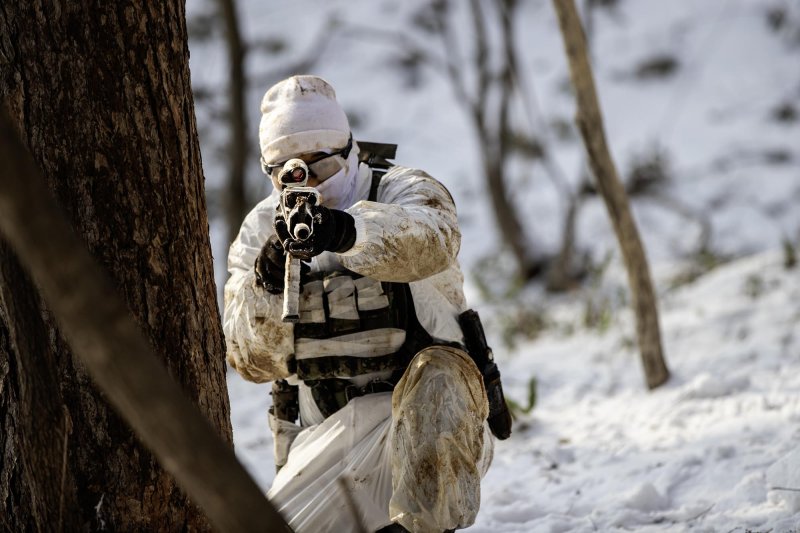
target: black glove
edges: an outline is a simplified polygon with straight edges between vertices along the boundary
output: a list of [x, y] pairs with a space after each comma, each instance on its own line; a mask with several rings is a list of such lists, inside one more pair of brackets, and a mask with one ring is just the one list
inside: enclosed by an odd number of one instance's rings
[[340, 210], [330, 209], [323, 206], [311, 206], [314, 221], [313, 232], [310, 238], [305, 241], [297, 241], [291, 237], [285, 219], [280, 215], [275, 216], [274, 227], [276, 232], [285, 249], [303, 260], [308, 260], [326, 251], [341, 253], [347, 251], [355, 244], [356, 234], [354, 218], [350, 214]]
[[[277, 235], [271, 235], [262, 248], [255, 262], [254, 268], [256, 280], [255, 281], [256, 285], [263, 288], [271, 294], [281, 294], [284, 288], [286, 253]], [[301, 264], [301, 284], [302, 286], [304, 276], [310, 272], [310, 267], [305, 264]]]
[[263, 288], [271, 294], [280, 294], [283, 290], [285, 269], [286, 253], [277, 235], [271, 235], [262, 248], [255, 262], [254, 271], [255, 269], [256, 285]]

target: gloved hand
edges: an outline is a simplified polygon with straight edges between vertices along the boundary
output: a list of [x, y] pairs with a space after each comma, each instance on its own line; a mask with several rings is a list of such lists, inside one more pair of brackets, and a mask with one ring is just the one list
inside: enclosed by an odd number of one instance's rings
[[256, 259], [254, 267], [256, 280], [256, 285], [263, 288], [271, 294], [278, 294], [283, 291], [285, 270], [286, 254], [277, 235], [271, 235], [262, 248]]
[[311, 206], [314, 221], [313, 232], [310, 238], [305, 241], [296, 241], [290, 234], [286, 222], [280, 214], [275, 217], [274, 228], [284, 248], [295, 256], [307, 261], [325, 251], [340, 253], [347, 251], [354, 245], [356, 238], [355, 222], [352, 216], [344, 211], [333, 209], [329, 209], [323, 206]]

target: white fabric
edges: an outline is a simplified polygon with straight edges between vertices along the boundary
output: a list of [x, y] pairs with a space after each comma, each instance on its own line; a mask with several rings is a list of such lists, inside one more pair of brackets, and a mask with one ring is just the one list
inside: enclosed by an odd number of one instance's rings
[[296, 424], [279, 419], [271, 413], [268, 413], [268, 417], [269, 425], [273, 435], [274, 448], [273, 453], [276, 467], [280, 468], [286, 464], [291, 446], [302, 428]]
[[322, 78], [304, 75], [291, 77], [276, 84], [265, 93], [260, 106], [262, 116], [259, 127], [259, 135], [261, 154], [266, 164], [273, 164], [285, 161], [300, 154], [344, 147], [350, 136], [350, 127], [345, 113], [337, 102], [334, 89]]
[[359, 166], [358, 159], [359, 149], [355, 141], [351, 152], [345, 163], [344, 168], [315, 187], [322, 197], [322, 203], [326, 206], [331, 208], [343, 210], [351, 206], [356, 201], [359, 190], [355, 186], [359, 171]]
[[343, 335], [339, 336], [334, 339], [299, 339], [296, 345], [296, 356], [297, 360], [336, 355], [346, 355], [365, 358], [388, 355], [397, 352], [402, 346], [406, 337], [405, 330], [393, 328], [383, 328], [374, 330]]
[[388, 504], [392, 489], [388, 434], [391, 427], [391, 393], [379, 393], [365, 397], [355, 398], [343, 408], [319, 424], [303, 429], [292, 445], [289, 460], [277, 474], [267, 495], [297, 533], [359, 533], [358, 524], [349, 507], [349, 500], [344, 491], [343, 482], [356, 504], [360, 520], [370, 532], [389, 524]]

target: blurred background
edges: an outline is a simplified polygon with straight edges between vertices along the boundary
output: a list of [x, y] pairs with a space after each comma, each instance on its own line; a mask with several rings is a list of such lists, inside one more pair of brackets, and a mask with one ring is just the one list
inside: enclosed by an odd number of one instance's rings
[[[576, 0], [584, 22], [610, 150], [627, 192], [648, 256], [659, 303], [665, 358], [673, 376], [667, 384], [649, 393], [643, 381], [625, 271], [610, 220], [588, 168], [582, 141], [574, 125], [575, 102], [557, 18], [549, 0], [306, 0], [302, 1], [192, 0], [187, 3], [193, 87], [206, 182], [218, 291], [223, 292], [227, 249], [247, 211], [272, 190], [259, 168], [257, 131], [260, 99], [269, 86], [293, 74], [316, 74], [332, 82], [358, 140], [399, 144], [396, 163], [425, 170], [448, 186], [457, 204], [462, 235], [461, 262], [469, 305], [479, 309], [502, 371], [506, 395], [517, 418], [511, 439], [497, 443], [494, 463], [485, 479], [482, 506], [474, 531], [688, 531], [796, 531], [800, 522], [800, 338], [800, 286], [795, 259], [800, 240], [800, 4], [795, 0]], [[266, 424], [269, 386], [252, 385], [230, 372], [228, 380], [237, 453], [265, 490], [273, 479], [272, 438]]]
[[[203, 158], [219, 289], [226, 279], [225, 255], [244, 215], [272, 189], [260, 170], [257, 133], [260, 98], [270, 85], [292, 74], [311, 73], [329, 79], [349, 117], [356, 139], [399, 144], [397, 163], [426, 170], [448, 186], [456, 201], [463, 235], [461, 259], [471, 297], [515, 307], [501, 327], [529, 335], [546, 316], [531, 303], [507, 302], [505, 297], [522, 289], [557, 294], [589, 285], [620, 261], [616, 240], [588, 169], [581, 140], [573, 124], [574, 104], [562, 42], [552, 5], [546, 0], [468, 1], [315, 1], [193, 0], [188, 2], [192, 77]], [[655, 276], [671, 285], [682, 283], [731, 258], [781, 246], [796, 246], [800, 235], [800, 152], [800, 4], [787, 0], [669, 1], [579, 0], [593, 59], [593, 67], [613, 158], [627, 189]], [[600, 305], [617, 306], [613, 288]], [[514, 316], [532, 323], [513, 325]], [[500, 120], [503, 105], [508, 108], [507, 119]]]

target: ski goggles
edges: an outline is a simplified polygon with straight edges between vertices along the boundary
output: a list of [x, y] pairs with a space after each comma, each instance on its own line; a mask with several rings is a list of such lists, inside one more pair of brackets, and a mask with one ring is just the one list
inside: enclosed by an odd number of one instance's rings
[[[312, 177], [316, 177], [317, 181], [323, 181], [329, 178], [344, 168], [345, 162], [352, 148], [352, 135], [346, 146], [341, 149], [331, 153], [317, 152], [300, 155], [292, 159], [302, 159], [306, 164]], [[261, 162], [263, 172], [272, 178], [277, 178], [285, 163], [267, 164], [262, 157]]]

